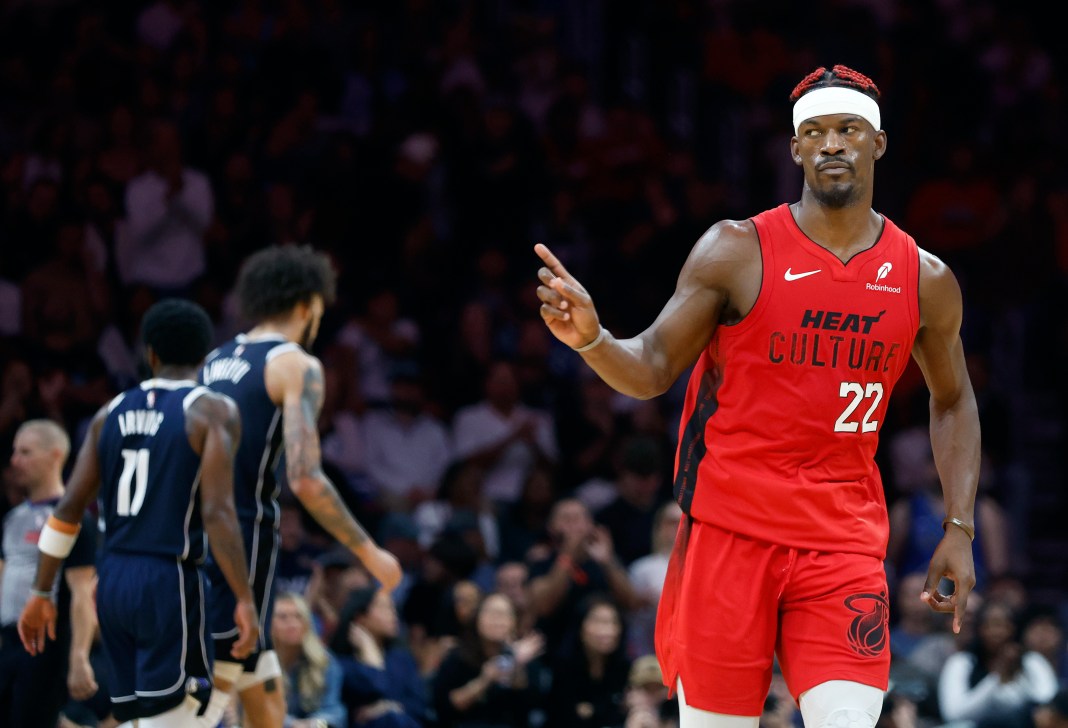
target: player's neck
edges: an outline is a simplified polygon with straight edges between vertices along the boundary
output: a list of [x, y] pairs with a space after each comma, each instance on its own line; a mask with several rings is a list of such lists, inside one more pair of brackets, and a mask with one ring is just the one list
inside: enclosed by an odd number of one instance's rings
[[261, 322], [251, 329], [246, 332], [246, 336], [253, 339], [272, 335], [281, 336], [291, 342], [295, 342], [299, 341], [303, 325], [294, 319], [289, 319], [285, 320], [271, 320]]
[[153, 379], [163, 379], [181, 381], [188, 380], [195, 381], [197, 378], [197, 367], [167, 365], [160, 367], [153, 372]]
[[859, 249], [866, 249], [877, 241], [882, 231], [883, 224], [881, 216], [872, 209], [870, 203], [866, 204], [862, 202], [839, 208], [830, 208], [804, 193], [801, 200], [790, 206], [797, 226], [807, 237], [840, 258], [848, 258]]

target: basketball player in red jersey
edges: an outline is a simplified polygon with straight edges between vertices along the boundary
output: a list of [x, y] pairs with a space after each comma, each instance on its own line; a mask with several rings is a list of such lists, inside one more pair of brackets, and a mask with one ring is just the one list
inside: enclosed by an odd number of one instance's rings
[[[801, 198], [742, 221], [720, 221], [698, 240], [681, 271], [674, 294], [650, 327], [634, 338], [618, 340], [602, 327], [590, 295], [545, 246], [538, 244], [541, 315], [556, 338], [580, 352], [588, 365], [617, 391], [640, 399], [658, 396], [693, 364], [680, 431], [674, 492], [687, 517], [680, 526], [659, 607], [656, 643], [665, 681], [680, 697], [681, 728], [756, 728], [770, 682], [775, 654], [808, 728], [836, 726], [874, 727], [879, 716], [889, 671], [887, 582], [883, 566], [889, 521], [874, 454], [890, 393], [912, 353], [931, 393], [931, 438], [945, 498], [945, 535], [934, 552], [921, 598], [937, 611], [951, 613], [958, 631], [974, 581], [971, 543], [980, 446], [979, 420], [960, 339], [962, 296], [953, 272], [872, 207], [874, 168], [887, 149], [874, 82], [852, 69], [839, 66], [810, 73], [792, 92], [794, 131], [789, 152], [805, 174]], [[937, 588], [943, 576], [955, 582], [951, 596]]]

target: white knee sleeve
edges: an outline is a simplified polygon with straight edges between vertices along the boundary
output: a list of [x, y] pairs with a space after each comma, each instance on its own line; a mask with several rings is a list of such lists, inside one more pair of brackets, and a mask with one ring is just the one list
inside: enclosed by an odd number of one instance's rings
[[800, 706], [805, 728], [874, 728], [880, 716], [884, 693], [881, 689], [851, 681], [831, 680], [820, 684], [802, 694], [800, 698]]
[[187, 728], [198, 725], [198, 718], [197, 714], [201, 706], [200, 702], [191, 696], [186, 696], [182, 703], [166, 712], [155, 716], [139, 718], [136, 722], [137, 728]]
[[676, 685], [677, 689], [680, 714], [679, 728], [758, 728], [760, 717], [737, 716], [721, 714], [703, 710], [686, 705], [681, 678]]
[[282, 674], [279, 659], [273, 649], [259, 654], [254, 672], [243, 672], [236, 682], [237, 689], [239, 693], [249, 688], [263, 683], [272, 678], [280, 678]]
[[231, 693], [215, 688], [212, 693], [207, 706], [203, 714], [198, 717], [195, 725], [205, 728], [216, 728], [222, 720], [231, 699]]

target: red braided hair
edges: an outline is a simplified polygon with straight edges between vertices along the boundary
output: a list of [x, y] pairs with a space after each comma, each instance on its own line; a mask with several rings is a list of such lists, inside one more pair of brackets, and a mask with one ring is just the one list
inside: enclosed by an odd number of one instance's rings
[[791, 102], [795, 102], [804, 94], [817, 88], [832, 86], [847, 87], [856, 89], [878, 100], [880, 93], [875, 83], [867, 76], [855, 70], [841, 64], [836, 64], [829, 72], [825, 67], [821, 66], [804, 77], [797, 85], [791, 93], [789, 98]]

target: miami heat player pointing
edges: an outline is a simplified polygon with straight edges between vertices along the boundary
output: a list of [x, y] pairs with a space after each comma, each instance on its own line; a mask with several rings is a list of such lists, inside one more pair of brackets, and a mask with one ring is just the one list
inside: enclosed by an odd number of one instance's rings
[[[805, 173], [801, 199], [742, 221], [719, 221], [697, 242], [681, 272], [675, 292], [651, 327], [632, 339], [616, 340], [601, 325], [590, 296], [544, 245], [538, 244], [541, 314], [554, 336], [576, 349], [604, 380], [622, 393], [643, 398], [658, 396], [692, 365], [676, 463], [675, 497], [688, 516], [680, 526], [659, 608], [656, 642], [666, 683], [679, 693], [682, 728], [756, 728], [777, 654], [789, 688], [800, 705], [806, 727], [876, 725], [888, 679], [887, 586], [883, 565], [888, 535], [887, 512], [874, 456], [891, 389], [913, 355], [931, 393], [931, 437], [945, 496], [946, 534], [934, 553], [922, 597], [936, 611], [953, 612], [957, 630], [974, 580], [971, 544], [979, 455], [979, 421], [959, 336], [963, 302], [952, 271], [872, 207], [874, 166], [887, 150], [875, 83], [854, 70], [839, 65], [808, 74], [794, 90], [792, 157]], [[936, 591], [942, 576], [956, 583], [951, 597]]]

